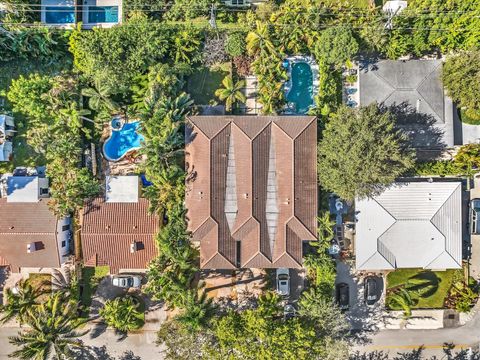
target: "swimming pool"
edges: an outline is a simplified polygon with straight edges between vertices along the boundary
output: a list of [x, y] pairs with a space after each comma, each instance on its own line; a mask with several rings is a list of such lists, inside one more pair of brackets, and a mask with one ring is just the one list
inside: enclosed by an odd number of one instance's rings
[[300, 114], [305, 114], [313, 104], [313, 73], [310, 65], [305, 62], [294, 62], [291, 66], [289, 86], [291, 86], [286, 95], [286, 98], [289, 103], [293, 103], [294, 107], [293, 112]]
[[45, 9], [45, 22], [49, 24], [69, 24], [75, 22], [75, 11], [74, 7], [70, 6], [46, 6]]
[[126, 123], [118, 130], [112, 129], [111, 135], [105, 142], [103, 146], [103, 152], [106, 159], [110, 161], [118, 161], [130, 151], [140, 148], [141, 144], [144, 139], [142, 135], [138, 133], [138, 129], [141, 124], [137, 121], [138, 122]]
[[88, 6], [88, 23], [118, 23], [118, 6]]

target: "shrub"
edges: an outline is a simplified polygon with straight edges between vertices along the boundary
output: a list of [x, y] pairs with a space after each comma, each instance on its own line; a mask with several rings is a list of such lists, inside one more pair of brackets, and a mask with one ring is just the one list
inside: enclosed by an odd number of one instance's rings
[[238, 57], [245, 54], [246, 52], [246, 45], [245, 34], [242, 32], [234, 32], [236, 33], [229, 34], [225, 43], [225, 49], [228, 55], [232, 57]]
[[100, 316], [103, 318], [107, 325], [111, 326], [120, 331], [125, 332], [139, 329], [143, 326], [144, 320], [143, 312], [140, 311], [140, 300], [131, 296], [127, 296], [120, 298], [116, 298], [112, 300], [108, 300], [100, 311]]
[[237, 74], [240, 76], [247, 76], [251, 74], [251, 64], [252, 60], [249, 56], [243, 55], [239, 56], [238, 56], [233, 59], [233, 63]]

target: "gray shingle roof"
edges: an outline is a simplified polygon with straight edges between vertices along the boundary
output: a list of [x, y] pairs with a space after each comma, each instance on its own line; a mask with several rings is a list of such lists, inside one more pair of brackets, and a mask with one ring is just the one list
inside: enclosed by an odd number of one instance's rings
[[[416, 123], [410, 119], [404, 125], [405, 129], [411, 133], [412, 139], [416, 147], [440, 147], [441, 143], [447, 146], [454, 146], [453, 107], [452, 100], [445, 95], [441, 79], [442, 60], [416, 60], [402, 61], [385, 60], [372, 64], [365, 64], [360, 72], [359, 85], [360, 105], [367, 105], [373, 102], [382, 103], [387, 106], [409, 105], [411, 111], [426, 115], [427, 119], [421, 123]], [[428, 132], [427, 127], [433, 128]], [[432, 124], [427, 126], [427, 122]]]
[[419, 268], [436, 269], [461, 268], [462, 256], [462, 188], [460, 182], [414, 182], [410, 183], [397, 183], [380, 195], [367, 199], [357, 200], [355, 207], [357, 219], [356, 240], [356, 262], [358, 270], [382, 270], [398, 268]]

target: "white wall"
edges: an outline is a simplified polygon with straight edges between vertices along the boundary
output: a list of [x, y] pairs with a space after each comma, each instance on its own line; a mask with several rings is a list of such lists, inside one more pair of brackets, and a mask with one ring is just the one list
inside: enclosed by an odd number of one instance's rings
[[[57, 221], [57, 241], [59, 253], [60, 261], [61, 265], [66, 261], [70, 253], [70, 247], [71, 225], [71, 217], [67, 217]], [[70, 228], [63, 230], [64, 225], [66, 228], [68, 224]], [[62, 246], [62, 242], [64, 242], [64, 246]]]

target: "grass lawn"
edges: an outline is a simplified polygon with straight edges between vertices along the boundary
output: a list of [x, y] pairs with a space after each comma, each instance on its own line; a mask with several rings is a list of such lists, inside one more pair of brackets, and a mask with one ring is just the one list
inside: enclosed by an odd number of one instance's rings
[[100, 280], [104, 277], [108, 275], [110, 271], [108, 266], [100, 266], [96, 267], [82, 267], [82, 279], [83, 289], [81, 295], [81, 302], [84, 307], [88, 314], [88, 308], [89, 308], [91, 304], [92, 297]]
[[[450, 289], [455, 278], [462, 277], [464, 272], [460, 270], [432, 271], [421, 269], [400, 269], [392, 272], [387, 275], [387, 291], [399, 286], [405, 285], [409, 279], [416, 278], [433, 279], [438, 282], [438, 288], [432, 293], [425, 294], [419, 297], [418, 303], [411, 308], [442, 308], [444, 305], [444, 301], [447, 296]], [[394, 310], [400, 310], [400, 308], [398, 309], [394, 308]]]
[[198, 69], [188, 78], [187, 85], [187, 92], [190, 94], [197, 105], [207, 105], [212, 101], [219, 101], [215, 96], [215, 91], [222, 86], [221, 84], [224, 77], [230, 73], [230, 63], [225, 63], [213, 68], [205, 68], [205, 67]]

